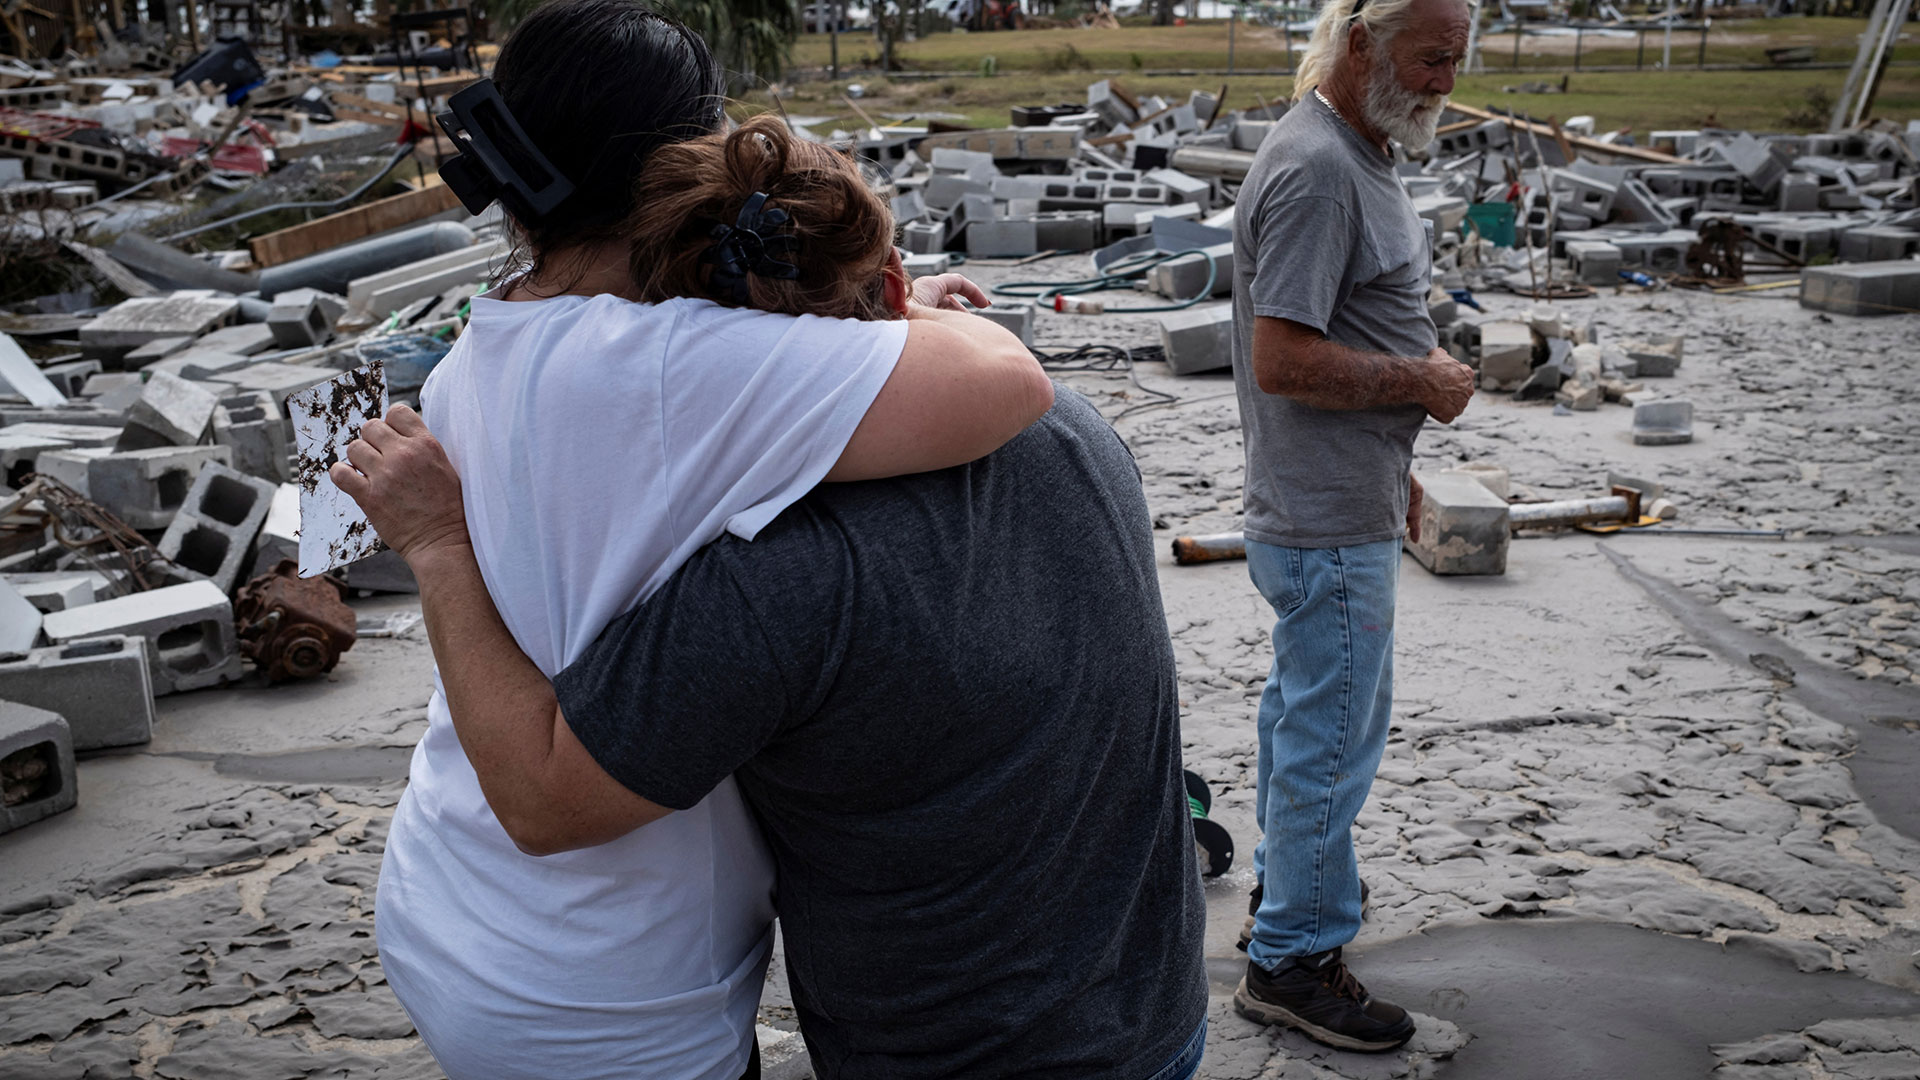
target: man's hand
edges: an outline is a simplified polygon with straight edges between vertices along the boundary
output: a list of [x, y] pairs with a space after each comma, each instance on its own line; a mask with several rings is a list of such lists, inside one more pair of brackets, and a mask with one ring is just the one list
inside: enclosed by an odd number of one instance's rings
[[919, 278], [912, 282], [909, 297], [911, 303], [927, 307], [959, 311], [968, 310], [959, 302], [963, 298], [977, 308], [990, 306], [991, 301], [982, 289], [963, 275], [956, 273], [947, 273]]
[[1410, 475], [1410, 493], [1406, 520], [1408, 540], [1417, 544], [1420, 540], [1424, 490], [1418, 480]]
[[328, 473], [335, 484], [358, 503], [381, 539], [410, 563], [423, 554], [451, 546], [469, 546], [460, 481], [444, 451], [415, 410], [401, 404], [392, 408], [385, 419], [369, 420], [346, 450], [347, 462], [336, 462]]
[[1432, 418], [1443, 424], [1449, 424], [1463, 412], [1472, 398], [1475, 387], [1475, 377], [1471, 368], [1457, 360], [1443, 348], [1434, 347], [1425, 358], [1427, 390], [1420, 401]]

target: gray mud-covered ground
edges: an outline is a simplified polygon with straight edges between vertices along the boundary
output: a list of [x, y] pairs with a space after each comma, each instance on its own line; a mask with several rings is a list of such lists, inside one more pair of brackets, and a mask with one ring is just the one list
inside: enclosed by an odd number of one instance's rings
[[[1271, 618], [1237, 562], [1176, 568], [1166, 550], [1173, 536], [1237, 528], [1243, 471], [1237, 412], [1225, 374], [1176, 380], [1158, 363], [1139, 366], [1143, 383], [1181, 396], [1174, 406], [1120, 413], [1151, 400], [1118, 375], [1064, 375], [1112, 416], [1140, 462], [1162, 552], [1161, 584], [1181, 670], [1187, 764], [1219, 790], [1213, 813], [1239, 842], [1234, 871], [1207, 884], [1213, 1024], [1202, 1077], [1723, 1077], [1729, 1080], [1920, 1078], [1920, 628], [1920, 425], [1912, 345], [1920, 318], [1832, 319], [1802, 310], [1786, 296], [1625, 295], [1557, 304], [1610, 338], [1686, 333], [1681, 374], [1646, 386], [1695, 402], [1695, 442], [1670, 448], [1633, 446], [1625, 407], [1568, 415], [1483, 392], [1455, 425], [1422, 435], [1418, 469], [1482, 460], [1508, 467], [1519, 498], [1602, 495], [1610, 469], [1663, 481], [1682, 512], [1669, 528], [1788, 531], [1788, 538], [1569, 532], [1515, 540], [1504, 578], [1436, 579], [1407, 559], [1402, 578], [1394, 735], [1356, 836], [1373, 901], [1351, 961], [1369, 987], [1418, 1013], [1422, 1031], [1402, 1053], [1342, 1054], [1238, 1019], [1230, 1002], [1245, 961], [1234, 945], [1252, 882], [1254, 709], [1269, 663]], [[164, 698], [151, 746], [82, 762], [79, 809], [0, 839], [0, 1078], [157, 1076], [186, 1080], [439, 1075], [383, 981], [372, 937], [373, 880], [411, 745], [424, 729], [430, 652], [420, 629], [361, 641], [327, 680], [275, 689], [251, 684]], [[1155, 343], [1151, 316], [1041, 317], [1042, 345]], [[1084, 275], [1084, 258], [1023, 267], [972, 266], [981, 281]], [[762, 1017], [774, 1028], [793, 1026], [777, 966]], [[411, 596], [358, 601], [363, 618], [413, 610]], [[1491, 314], [1523, 313], [1531, 302], [1484, 295]]]

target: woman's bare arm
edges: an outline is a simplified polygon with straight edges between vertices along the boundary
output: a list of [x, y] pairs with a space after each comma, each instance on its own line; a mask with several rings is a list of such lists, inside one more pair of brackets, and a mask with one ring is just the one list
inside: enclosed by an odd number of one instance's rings
[[[909, 302], [907, 341], [895, 368], [826, 478], [830, 481], [852, 481], [924, 472], [966, 463], [991, 453], [1045, 414], [1052, 404], [1054, 388], [1038, 361], [1016, 335], [988, 319], [953, 309]], [[987, 297], [969, 281], [963, 289], [950, 280], [943, 288], [985, 307]], [[916, 283], [916, 295], [932, 297], [922, 282]]]
[[492, 810], [518, 848], [529, 854], [542, 855], [608, 842], [672, 812], [628, 790], [600, 767], [574, 735], [561, 712], [551, 684], [512, 637], [498, 613], [479, 570], [466, 527], [459, 479], [442, 449], [414, 410], [397, 405], [384, 421], [370, 421], [347, 450], [348, 462], [333, 465], [330, 478], [362, 507], [378, 535], [408, 562], [418, 581], [424, 618], [457, 736]]

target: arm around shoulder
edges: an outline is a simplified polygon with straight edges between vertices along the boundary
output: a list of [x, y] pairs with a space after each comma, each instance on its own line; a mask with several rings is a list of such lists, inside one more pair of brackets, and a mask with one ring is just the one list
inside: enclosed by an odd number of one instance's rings
[[924, 472], [971, 462], [999, 448], [1046, 413], [1053, 403], [1053, 385], [1033, 354], [1013, 333], [986, 319], [966, 313], [914, 305], [909, 309], [906, 343], [897, 364], [826, 479], [830, 481], [853, 481]]

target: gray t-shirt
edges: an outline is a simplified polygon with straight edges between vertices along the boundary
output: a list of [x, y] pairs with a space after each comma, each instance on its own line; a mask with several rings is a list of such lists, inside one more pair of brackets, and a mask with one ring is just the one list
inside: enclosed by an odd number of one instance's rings
[[1156, 576], [1150, 521], [1131, 454], [1086, 400], [1062, 387], [1049, 414], [998, 451], [968, 466], [894, 480], [824, 485], [784, 512], [750, 543], [728, 536], [703, 549], [640, 607], [617, 621], [554, 683], [567, 721], [594, 758], [628, 788], [666, 807], [688, 808], [731, 773], [760, 821], [778, 866], [776, 894], [794, 1000], [818, 1073], [827, 1080], [1028, 1077], [1146, 1080], [1192, 1036], [1208, 1006], [1202, 947], [1205, 913], [1181, 771], [1177, 679]]
[[1284, 318], [1312, 327], [1341, 345], [1406, 358], [1423, 358], [1438, 342], [1427, 306], [1431, 277], [1431, 253], [1423, 224], [1385, 156], [1311, 94], [1282, 118], [1261, 146], [1239, 195], [1234, 231], [1235, 256], [1233, 365], [1247, 458], [1245, 535], [1261, 543], [1318, 549], [1393, 540], [1404, 531], [1412, 446], [1427, 414], [1418, 404], [1347, 411], [1322, 410], [1258, 389], [1250, 364], [1255, 316]]

